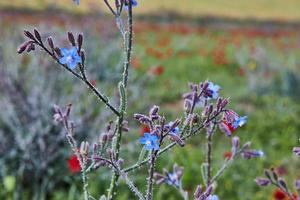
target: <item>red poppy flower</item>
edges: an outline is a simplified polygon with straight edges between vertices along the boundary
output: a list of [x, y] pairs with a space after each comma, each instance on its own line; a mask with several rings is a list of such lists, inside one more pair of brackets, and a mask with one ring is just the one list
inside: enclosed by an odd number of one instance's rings
[[73, 173], [77, 173], [81, 171], [80, 163], [79, 162], [76, 156], [74, 155], [73, 155], [69, 158], [68, 163], [68, 167], [70, 172]]
[[232, 152], [231, 151], [228, 151], [224, 152], [223, 156], [226, 160], [230, 160], [232, 157]]
[[144, 133], [148, 132], [146, 133], [150, 133], [150, 128], [148, 126], [144, 125], [142, 127], [141, 125], [140, 131], [140, 135], [143, 136], [144, 134]]
[[[291, 200], [288, 195], [286, 194], [281, 190], [277, 188], [273, 193], [273, 199], [276, 200]], [[296, 200], [297, 198], [297, 194], [295, 193], [292, 194], [293, 198], [292, 200]]]

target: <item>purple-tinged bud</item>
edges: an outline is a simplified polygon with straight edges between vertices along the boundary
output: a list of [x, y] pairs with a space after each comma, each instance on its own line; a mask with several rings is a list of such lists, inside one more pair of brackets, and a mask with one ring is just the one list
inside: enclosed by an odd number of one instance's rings
[[81, 59], [83, 64], [84, 62], [85, 64], [85, 54], [84, 50], [81, 50], [80, 53]]
[[98, 144], [94, 143], [93, 146], [93, 155], [96, 155], [97, 153], [98, 148]]
[[270, 180], [272, 180], [270, 171], [266, 169], [264, 171], [265, 176]]
[[278, 180], [278, 176], [274, 168], [271, 168], [272, 175], [275, 181], [277, 182]]
[[213, 109], [213, 105], [211, 104], [205, 107], [205, 111], [204, 115], [207, 116], [208, 116], [212, 113]]
[[192, 104], [191, 100], [187, 99], [185, 99], [184, 104], [184, 110], [186, 110], [188, 112], [191, 110]]
[[69, 117], [71, 110], [72, 106], [71, 102], [70, 104], [68, 104], [66, 108], [65, 117]]
[[300, 191], [300, 179], [299, 179], [295, 181], [295, 187], [297, 191]]
[[141, 120], [139, 119], [146, 117], [145, 115], [141, 114], [134, 114], [134, 118], [137, 120]]
[[47, 41], [49, 46], [53, 51], [54, 49], [54, 45], [52, 37], [51, 36], [47, 38]]
[[120, 168], [124, 163], [124, 159], [121, 158], [117, 161], [117, 164]]
[[198, 185], [195, 191], [194, 196], [195, 199], [200, 198], [200, 196], [204, 193], [202, 191], [202, 187], [199, 185]]
[[204, 91], [205, 90], [208, 88], [209, 84], [208, 80], [207, 82], [206, 80], [202, 85], [201, 83], [201, 87]]
[[83, 44], [83, 34], [81, 33], [79, 34], [78, 35], [77, 41], [78, 43], [78, 51], [80, 52], [81, 49]]
[[175, 141], [179, 146], [184, 147], [185, 143], [178, 135], [173, 134], [169, 134], [170, 137], [172, 141]]
[[34, 29], [34, 33], [37, 40], [41, 43], [42, 43], [41, 35], [40, 34], [37, 29]]
[[35, 49], [35, 45], [32, 43], [31, 43], [27, 46], [27, 50], [28, 54], [30, 51], [34, 51]]
[[267, 186], [271, 184], [271, 181], [269, 179], [263, 178], [256, 178], [255, 181], [257, 185], [262, 186]]
[[300, 156], [300, 147], [294, 147], [293, 150], [294, 153], [298, 156]]
[[113, 149], [109, 149], [108, 148], [107, 153], [112, 161], [115, 161], [116, 159], [116, 155], [114, 150]]
[[72, 46], [76, 46], [75, 40], [74, 36], [72, 32], [68, 32], [68, 38]]
[[211, 194], [213, 190], [213, 189], [212, 185], [210, 185], [206, 188], [205, 195], [207, 196], [211, 195]]
[[24, 30], [24, 35], [30, 39], [31, 39], [35, 41], [36, 41], [36, 40], [32, 33], [31, 34], [28, 30]]
[[153, 174], [156, 184], [158, 184], [159, 185], [165, 182], [167, 178], [168, 177], [166, 177], [163, 175], [159, 173], [155, 172], [154, 175]]
[[54, 50], [58, 57], [62, 57], [62, 55], [60, 50], [61, 49], [57, 47], [56, 46]]
[[217, 100], [217, 110], [220, 110], [222, 102], [223, 102], [223, 100], [220, 96]]
[[150, 109], [149, 114], [150, 116], [155, 115], [157, 115], [159, 111], [159, 106], [155, 105]]
[[93, 167], [94, 170], [98, 169], [100, 167], [108, 165], [107, 164], [107, 162], [103, 160], [99, 159], [96, 160], [98, 161], [94, 161], [95, 163]]
[[226, 107], [229, 102], [229, 99], [225, 98], [222, 102], [220, 106], [222, 109]]
[[285, 181], [281, 178], [278, 179], [278, 184], [283, 188], [286, 190], [287, 190], [287, 185]]
[[239, 137], [236, 136], [232, 138], [232, 152], [236, 152], [239, 148], [240, 144], [240, 140]]
[[101, 143], [106, 143], [108, 140], [108, 135], [107, 134], [103, 134], [101, 137]]
[[18, 50], [16, 51], [20, 54], [22, 53], [26, 50], [27, 46], [32, 42], [29, 41], [27, 41], [25, 42], [19, 46]]

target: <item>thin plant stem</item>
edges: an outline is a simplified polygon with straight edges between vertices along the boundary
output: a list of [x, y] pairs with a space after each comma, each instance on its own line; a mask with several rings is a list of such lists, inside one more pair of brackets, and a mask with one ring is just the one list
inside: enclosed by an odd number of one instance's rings
[[[124, 113], [126, 112], [126, 93], [127, 84], [128, 80], [128, 76], [129, 72], [128, 73], [130, 63], [132, 47], [133, 30], [132, 3], [133, 2], [129, 1], [128, 6], [128, 33], [127, 37], [122, 37], [125, 39], [124, 44], [125, 59], [124, 63], [124, 67], [122, 77], [122, 81], [125, 91], [125, 99], [122, 100], [120, 96], [121, 102], [121, 104], [118, 119], [118, 129], [116, 137], [116, 144], [117, 145], [113, 146], [113, 150], [115, 150], [116, 154], [116, 159], [120, 158], [119, 157], [120, 147], [122, 136], [122, 128], [124, 117]], [[112, 174], [110, 186], [108, 190], [108, 194], [107, 197], [109, 200], [113, 198], [112, 197], [115, 191], [115, 186], [119, 175], [114, 171], [113, 170]], [[119, 24], [120, 27], [124, 27], [121, 20], [117, 21], [122, 24]], [[123, 111], [121, 108], [125, 108]], [[117, 18], [118, 20], [118, 15]]]
[[146, 196], [146, 200], [152, 200], [153, 196], [153, 177], [155, 168], [155, 164], [158, 151], [155, 151], [151, 153], [151, 157], [149, 171], [147, 187]]

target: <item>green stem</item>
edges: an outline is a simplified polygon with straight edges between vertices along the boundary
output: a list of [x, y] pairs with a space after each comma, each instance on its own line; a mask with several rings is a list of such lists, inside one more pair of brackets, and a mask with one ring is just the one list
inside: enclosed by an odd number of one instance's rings
[[[125, 92], [124, 97], [125, 95], [125, 99], [122, 99], [122, 97], [120, 97], [121, 101], [120, 109], [118, 119], [118, 129], [116, 137], [117, 137], [115, 146], [114, 144], [113, 146], [113, 150], [115, 150], [116, 154], [116, 159], [120, 158], [119, 157], [120, 145], [122, 137], [122, 127], [124, 118], [124, 114], [126, 111], [126, 100], [127, 96], [126, 91], [128, 79], [130, 61], [131, 57], [132, 46], [133, 28], [132, 6], [132, 3], [133, 2], [129, 1], [128, 6], [128, 26], [129, 30], [128, 33], [128, 37], [123, 38], [128, 41], [124, 41], [124, 46], [125, 50], [126, 58], [124, 62], [124, 68], [122, 78], [122, 83], [124, 87]], [[119, 176], [117, 172], [113, 171], [110, 186], [108, 190], [108, 194], [107, 196], [108, 200], [111, 200], [113, 197], [114, 192], [115, 194], [115, 186]]]

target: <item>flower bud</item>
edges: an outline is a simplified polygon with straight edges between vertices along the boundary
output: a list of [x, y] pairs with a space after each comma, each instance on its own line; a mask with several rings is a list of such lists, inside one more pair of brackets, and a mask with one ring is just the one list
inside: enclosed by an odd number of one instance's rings
[[269, 179], [263, 178], [256, 178], [255, 181], [257, 185], [262, 186], [267, 186], [271, 184], [271, 181]]
[[76, 46], [76, 45], [73, 33], [72, 32], [68, 32], [68, 38], [69, 40], [72, 45], [72, 46]]
[[42, 43], [42, 40], [40, 34], [37, 29], [34, 29], [35, 38], [41, 43]]

